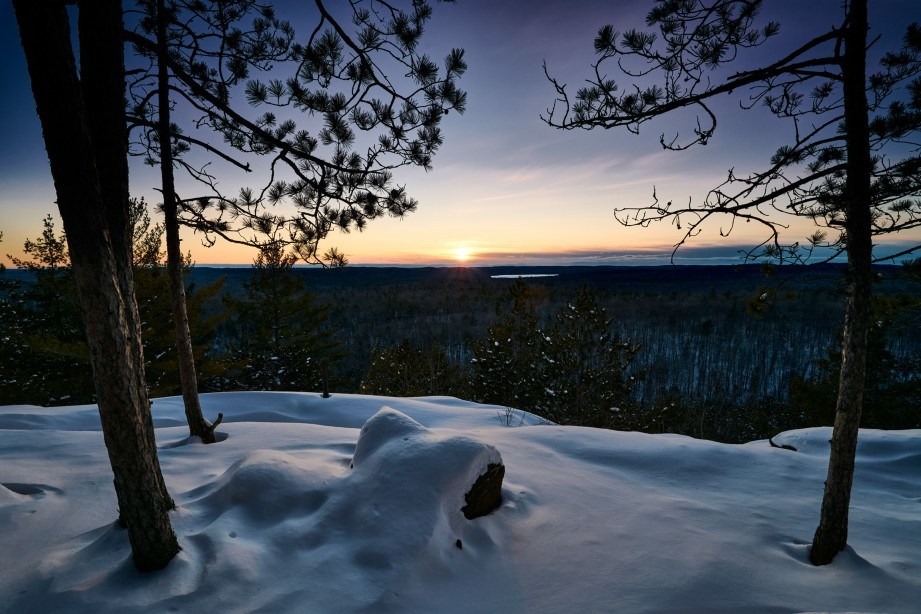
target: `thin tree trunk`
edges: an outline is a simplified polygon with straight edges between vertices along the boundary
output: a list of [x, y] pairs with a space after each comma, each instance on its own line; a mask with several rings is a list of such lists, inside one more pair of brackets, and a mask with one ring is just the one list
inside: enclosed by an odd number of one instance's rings
[[199, 400], [193, 350], [188, 320], [185, 290], [182, 274], [182, 258], [179, 233], [178, 206], [175, 189], [170, 118], [169, 75], [167, 63], [167, 17], [164, 0], [158, 0], [157, 5], [158, 91], [158, 121], [157, 130], [160, 147], [160, 163], [167, 252], [167, 268], [170, 286], [172, 312], [175, 329], [180, 383], [186, 416], [191, 436], [199, 436], [204, 443], [215, 443], [214, 428], [204, 419]]
[[848, 517], [865, 380], [868, 326], [870, 315], [872, 242], [870, 208], [870, 178], [872, 167], [869, 145], [868, 110], [866, 95], [866, 37], [868, 26], [866, 0], [853, 0], [850, 5], [849, 20], [845, 35], [844, 90], [845, 120], [847, 135], [846, 223], [848, 264], [847, 281], [848, 293], [842, 349], [842, 363], [827, 479], [825, 485], [820, 521], [810, 552], [811, 562], [816, 565], [828, 564], [847, 545]]
[[[71, 47], [68, 17], [63, 3], [37, 3], [30, 0], [14, 0], [14, 7], [31, 79], [33, 92], [52, 171], [60, 211], [68, 241], [86, 332], [104, 438], [114, 475], [117, 498], [138, 570], [152, 570], [164, 567], [180, 550], [167, 513], [173, 506], [165, 490], [149, 421], [149, 404], [143, 374], [143, 363], [137, 363], [139, 338], [131, 334], [116, 261], [125, 253], [113, 248], [84, 101]], [[119, 38], [120, 33], [109, 30], [111, 22], [94, 24], [97, 36]], [[124, 123], [124, 108], [116, 119]]]

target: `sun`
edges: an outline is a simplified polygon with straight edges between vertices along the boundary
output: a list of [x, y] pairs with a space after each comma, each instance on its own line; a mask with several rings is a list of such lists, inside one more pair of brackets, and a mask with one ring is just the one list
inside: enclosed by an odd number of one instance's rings
[[472, 256], [472, 250], [468, 247], [459, 247], [452, 250], [453, 256], [456, 260], [463, 262], [470, 260]]

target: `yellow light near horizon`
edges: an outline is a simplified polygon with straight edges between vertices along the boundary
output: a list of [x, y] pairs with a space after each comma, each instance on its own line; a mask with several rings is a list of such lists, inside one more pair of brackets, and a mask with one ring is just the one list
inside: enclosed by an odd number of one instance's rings
[[459, 261], [466, 261], [470, 260], [472, 256], [471, 249], [466, 247], [458, 247], [453, 250], [453, 254], [455, 259]]

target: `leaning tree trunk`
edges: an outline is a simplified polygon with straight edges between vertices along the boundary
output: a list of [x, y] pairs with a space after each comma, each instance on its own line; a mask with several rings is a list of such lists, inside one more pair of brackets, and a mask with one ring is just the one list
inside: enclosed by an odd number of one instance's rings
[[169, 75], [167, 63], [167, 26], [168, 20], [164, 0], [157, 0], [158, 114], [157, 132], [160, 148], [160, 163], [167, 252], [167, 266], [170, 288], [172, 313], [174, 322], [180, 383], [187, 421], [191, 435], [200, 437], [204, 443], [215, 443], [214, 428], [217, 424], [211, 425], [204, 419], [199, 399], [193, 349], [188, 320], [185, 290], [182, 272], [182, 259], [179, 234], [178, 205], [175, 189], [170, 118]]
[[[55, 186], [60, 214], [63, 220], [86, 331], [104, 438], [115, 478], [115, 490], [138, 570], [152, 570], [164, 567], [180, 549], [167, 512], [174, 506], [165, 490], [149, 421], [149, 401], [144, 383], [143, 363], [137, 361], [140, 339], [129, 332], [129, 313], [119, 280], [117, 261], [124, 252], [114, 249], [102, 195], [88, 119], [70, 41], [68, 17], [63, 3], [38, 3], [31, 0], [14, 0], [14, 6]], [[111, 30], [111, 19], [93, 24], [97, 36], [118, 39], [121, 32]], [[109, 8], [121, 11], [120, 2], [108, 0]], [[124, 107], [116, 118], [124, 122]]]
[[[124, 71], [124, 42], [121, 36], [99, 36], [100, 24], [104, 24], [105, 32], [124, 32], [123, 17], [120, 0], [79, 0], [78, 24], [81, 56], [80, 79], [99, 179], [101, 194], [114, 254], [118, 281], [125, 304], [126, 323], [135, 365], [144, 365], [141, 323], [135, 296], [132, 261], [133, 257], [132, 232], [129, 216], [128, 153], [128, 135], [124, 115], [126, 85]], [[142, 419], [146, 422], [151, 446], [155, 446], [154, 431], [151, 412], [143, 412]], [[138, 368], [136, 384], [139, 390], [147, 390], [145, 373]], [[161, 486], [164, 496], [169, 497], [164, 482]]]
[[816, 565], [828, 564], [847, 544], [848, 516], [865, 379], [868, 323], [870, 318], [872, 245], [870, 199], [870, 178], [872, 167], [869, 145], [868, 110], [866, 95], [866, 37], [868, 26], [866, 0], [854, 0], [851, 5], [845, 39], [845, 50], [843, 71], [846, 136], [847, 145], [846, 222], [848, 263], [847, 282], [848, 293], [842, 349], [842, 363], [827, 479], [825, 485], [820, 521], [810, 552], [811, 562]]

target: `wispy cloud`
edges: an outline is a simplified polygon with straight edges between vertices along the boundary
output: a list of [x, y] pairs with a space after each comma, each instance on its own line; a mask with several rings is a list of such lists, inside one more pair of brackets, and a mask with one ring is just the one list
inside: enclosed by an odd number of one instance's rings
[[[529, 266], [552, 265], [662, 265], [671, 263], [680, 264], [739, 264], [754, 245], [734, 244], [715, 245], [685, 246], [673, 254], [673, 246], [658, 246], [614, 250], [596, 249], [529, 251], [519, 251], [496, 249], [480, 249], [475, 252], [475, 265], [525, 265]], [[916, 244], [911, 242], [895, 241], [875, 245], [874, 254], [878, 259], [898, 253]], [[817, 250], [808, 262], [820, 262], [832, 256], [832, 250]], [[845, 261], [842, 256], [835, 261]]]

